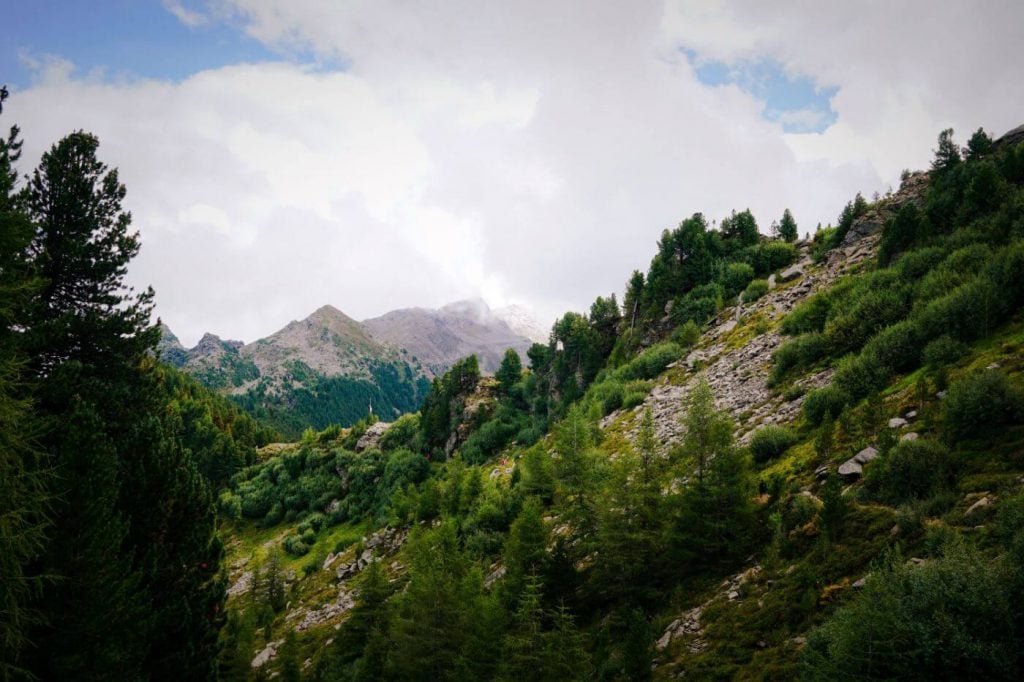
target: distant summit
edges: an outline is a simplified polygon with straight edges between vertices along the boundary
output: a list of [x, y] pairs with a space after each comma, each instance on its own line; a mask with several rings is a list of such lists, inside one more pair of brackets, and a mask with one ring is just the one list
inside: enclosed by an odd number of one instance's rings
[[471, 354], [477, 355], [481, 369], [485, 374], [496, 371], [506, 350], [512, 347], [523, 356], [532, 343], [529, 337], [515, 332], [480, 299], [469, 299], [448, 304], [439, 309], [411, 308], [392, 311], [382, 316], [363, 321], [363, 325], [374, 339], [391, 347], [403, 349], [432, 375], [442, 374], [458, 360]]
[[494, 315], [506, 323], [514, 333], [527, 338], [534, 342], [548, 344], [552, 323], [546, 325], [540, 322], [532, 309], [522, 304], [512, 304], [494, 310]]
[[485, 374], [495, 372], [507, 348], [514, 348], [523, 356], [533, 341], [525, 335], [516, 333], [479, 298], [451, 303], [437, 310], [414, 308], [393, 311], [361, 323], [331, 305], [322, 306], [304, 319], [292, 321], [273, 334], [249, 343], [222, 339], [213, 333], [206, 332], [194, 348], [185, 349], [167, 325], [161, 324], [160, 355], [165, 361], [191, 374], [207, 386], [228, 395], [252, 413], [272, 423], [285, 434], [295, 435], [308, 424], [320, 429], [333, 422], [348, 425], [366, 414], [371, 403], [376, 414], [386, 421], [418, 408], [432, 377], [442, 374], [461, 358], [475, 353]]

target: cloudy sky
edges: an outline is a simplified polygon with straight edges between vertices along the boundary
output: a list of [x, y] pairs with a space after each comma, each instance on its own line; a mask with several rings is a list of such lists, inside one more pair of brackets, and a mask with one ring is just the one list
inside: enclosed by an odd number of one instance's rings
[[927, 166], [939, 129], [954, 127], [962, 141], [980, 125], [996, 136], [1024, 122], [1024, 5], [1019, 0], [791, 3], [633, 0], [289, 0], [36, 0], [10, 4], [0, 25], [0, 78], [12, 92], [1, 123], [21, 125], [26, 143], [23, 171], [27, 172], [44, 149], [68, 131], [83, 128], [100, 136], [102, 159], [120, 170], [143, 249], [128, 273], [133, 284], [155, 286], [159, 313], [188, 345], [207, 330], [250, 342], [329, 302], [360, 320], [406, 306], [433, 306], [480, 295], [493, 304], [526, 303], [546, 320], [567, 309], [583, 310], [596, 295], [620, 292], [632, 269], [646, 269], [659, 233], [697, 210], [715, 219], [749, 206], [763, 230], [789, 206], [804, 232], [833, 219], [851, 195], [895, 188], [902, 168]]

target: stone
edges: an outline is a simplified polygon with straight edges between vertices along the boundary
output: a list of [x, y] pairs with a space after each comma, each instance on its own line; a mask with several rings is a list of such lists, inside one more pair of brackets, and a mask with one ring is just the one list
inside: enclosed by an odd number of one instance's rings
[[989, 496], [984, 496], [969, 507], [965, 513], [965, 518], [979, 511], [983, 510], [993, 505], [993, 501]]
[[912, 420], [916, 419], [918, 415], [918, 411], [916, 410], [910, 410], [912, 411], [908, 411], [905, 415], [906, 420]]
[[769, 291], [773, 289], [777, 286], [776, 276], [774, 273], [768, 277], [767, 282], [768, 287]]
[[230, 586], [227, 592], [227, 597], [237, 596], [245, 593], [250, 590], [254, 576], [253, 571], [247, 571], [242, 573], [238, 580]]
[[377, 448], [383, 435], [392, 424], [378, 421], [370, 426], [357, 442], [355, 448], [356, 452], [362, 452], [368, 449]]
[[986, 368], [986, 370], [994, 370], [1000, 368], [1000, 364], [997, 362], [991, 362]]
[[804, 275], [804, 270], [798, 263], [782, 271], [779, 275], [779, 281], [783, 282], [783, 283], [792, 281]]
[[851, 458], [839, 466], [838, 473], [841, 477], [848, 479], [855, 479], [860, 477], [863, 472], [863, 467], [855, 458]]
[[908, 423], [906, 419], [899, 417], [893, 417], [888, 422], [888, 427], [894, 429], [904, 428]]
[[255, 669], [261, 667], [276, 656], [278, 647], [280, 647], [284, 640], [278, 640], [268, 643], [264, 649], [258, 652], [251, 662], [251, 667]]
[[915, 432], [910, 432], [903, 434], [900, 438], [900, 442], [910, 442], [915, 441], [919, 439], [919, 434]]
[[865, 586], [866, 582], [866, 577], [863, 577], [852, 583], [852, 587], [856, 589], [861, 589]]
[[874, 460], [879, 456], [879, 452], [873, 447], [870, 446], [865, 448], [856, 454], [853, 459], [862, 465]]
[[822, 481], [826, 480], [828, 478], [830, 467], [826, 464], [820, 466], [815, 469], [815, 476], [817, 480]]

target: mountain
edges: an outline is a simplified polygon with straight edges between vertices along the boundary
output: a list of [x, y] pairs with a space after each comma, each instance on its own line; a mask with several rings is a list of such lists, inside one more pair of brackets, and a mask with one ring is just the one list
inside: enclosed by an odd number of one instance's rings
[[451, 303], [439, 309], [410, 308], [392, 311], [382, 316], [363, 321], [363, 326], [374, 339], [391, 347], [405, 349], [412, 360], [417, 361], [432, 375], [442, 374], [458, 360], [471, 354], [477, 354], [482, 372], [489, 373], [496, 371], [506, 350], [513, 347], [523, 357], [532, 343], [529, 337], [515, 332], [479, 298]]
[[514, 333], [527, 338], [534, 342], [544, 344], [548, 342], [552, 323], [545, 325], [537, 317], [532, 309], [522, 304], [512, 304], [494, 310], [494, 315], [499, 319], [505, 322]]
[[524, 356], [531, 339], [516, 334], [480, 300], [456, 302], [437, 310], [415, 308], [395, 311], [361, 323], [327, 304], [304, 319], [290, 322], [279, 331], [251, 343], [223, 339], [212, 333], [205, 334], [193, 349], [185, 349], [167, 325], [161, 323], [162, 339], [159, 346], [162, 359], [196, 377], [201, 383], [224, 394], [288, 436], [297, 436], [307, 425], [319, 429], [333, 423], [349, 425], [366, 415], [371, 408], [386, 421], [418, 408], [427, 389], [429, 379], [447, 370], [455, 361], [475, 353], [485, 374], [496, 370], [507, 348], [514, 348]]

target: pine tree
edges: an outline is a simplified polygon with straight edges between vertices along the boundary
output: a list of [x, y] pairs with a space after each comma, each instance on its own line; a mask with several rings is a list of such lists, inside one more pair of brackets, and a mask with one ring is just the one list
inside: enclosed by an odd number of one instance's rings
[[25, 356], [19, 351], [17, 326], [22, 312], [31, 299], [36, 283], [31, 277], [22, 256], [32, 235], [31, 226], [17, 191], [17, 173], [14, 167], [20, 156], [21, 144], [17, 127], [12, 127], [7, 138], [0, 138], [0, 577], [0, 681], [20, 673], [20, 655], [27, 642], [27, 631], [38, 615], [29, 602], [32, 591], [42, 586], [39, 577], [33, 574], [30, 566], [41, 554], [46, 538], [47, 501], [45, 467], [40, 454], [31, 444], [39, 427], [24, 389]]
[[779, 237], [787, 242], [795, 242], [798, 236], [798, 226], [790, 211], [787, 207], [784, 211], [783, 216], [779, 225]]
[[33, 271], [41, 280], [40, 292], [24, 315], [24, 347], [31, 357], [38, 409], [49, 429], [41, 444], [51, 454], [56, 474], [50, 495], [57, 501], [55, 530], [41, 568], [60, 580], [44, 592], [40, 604], [50, 623], [39, 629], [32, 672], [43, 678], [213, 679], [224, 584], [217, 577], [221, 550], [214, 536], [212, 499], [181, 441], [181, 422], [167, 417], [170, 397], [153, 358], [160, 331], [150, 323], [153, 291], [135, 293], [123, 284], [128, 262], [139, 252], [138, 234], [130, 232], [131, 218], [120, 206], [126, 192], [117, 175], [96, 158], [98, 139], [80, 131], [65, 137], [45, 153], [27, 188], [27, 208], [35, 230], [27, 251]]
[[529, 498], [524, 504], [521, 512], [511, 526], [504, 550], [504, 561], [506, 572], [503, 587], [507, 603], [514, 603], [519, 597], [530, 575], [542, 574], [546, 568], [547, 556], [548, 533], [543, 520], [541, 506], [537, 498]]
[[510, 395], [512, 387], [520, 380], [522, 373], [522, 361], [517, 351], [511, 348], [506, 350], [499, 368], [495, 374], [495, 378], [498, 380], [501, 392], [505, 395]]

